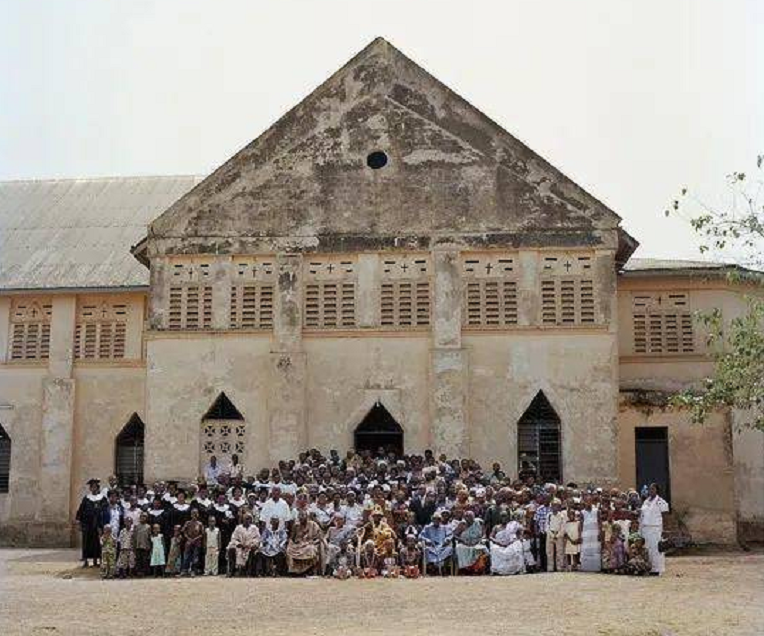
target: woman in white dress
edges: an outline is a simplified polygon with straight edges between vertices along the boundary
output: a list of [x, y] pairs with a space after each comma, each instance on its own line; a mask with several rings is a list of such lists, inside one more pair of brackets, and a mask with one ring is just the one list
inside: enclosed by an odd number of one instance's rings
[[662, 537], [663, 527], [663, 514], [669, 512], [669, 504], [660, 497], [658, 485], [652, 482], [649, 487], [648, 498], [643, 502], [640, 513], [640, 524], [639, 531], [645, 542], [651, 565], [651, 574], [660, 575], [665, 571], [665, 555], [659, 551], [658, 545]]
[[501, 514], [500, 523], [492, 530], [490, 553], [492, 574], [506, 575], [524, 573], [523, 543], [517, 535], [522, 529], [521, 524], [514, 520], [509, 521], [506, 514]]
[[580, 570], [587, 572], [599, 572], [601, 569], [601, 551], [600, 534], [601, 530], [600, 526], [599, 511], [593, 507], [591, 496], [584, 496], [584, 508], [581, 512], [581, 527], [580, 531], [581, 539]]

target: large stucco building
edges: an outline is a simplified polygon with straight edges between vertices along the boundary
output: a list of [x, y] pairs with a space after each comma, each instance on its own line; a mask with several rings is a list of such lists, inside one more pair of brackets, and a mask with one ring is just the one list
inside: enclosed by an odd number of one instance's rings
[[527, 459], [548, 478], [629, 486], [654, 478], [669, 486], [672, 503], [698, 540], [732, 541], [738, 533], [759, 533], [764, 516], [764, 439], [760, 433], [735, 433], [732, 413], [719, 412], [707, 426], [692, 426], [685, 413], [665, 409], [665, 395], [699, 380], [713, 369], [694, 312], [721, 307], [727, 320], [743, 310], [744, 287], [728, 282], [726, 265], [632, 259], [637, 242], [622, 229], [617, 215], [390, 45], [377, 39], [274, 125], [208, 177], [160, 177], [4, 182], [0, 192], [0, 541], [58, 545], [72, 541], [73, 512], [87, 478], [117, 473], [124, 479], [192, 479], [211, 453], [225, 457], [236, 451], [253, 471], [308, 447], [340, 449], [386, 442], [413, 453], [425, 449], [502, 463], [511, 474]]

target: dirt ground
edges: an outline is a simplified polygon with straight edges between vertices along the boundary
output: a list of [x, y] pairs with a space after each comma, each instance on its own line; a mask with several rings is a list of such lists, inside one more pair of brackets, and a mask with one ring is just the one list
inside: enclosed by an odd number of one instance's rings
[[633, 578], [588, 574], [549, 574], [499, 578], [493, 577], [405, 580], [341, 581], [313, 579], [236, 579], [214, 578], [101, 581], [94, 570], [76, 568], [76, 551], [0, 550], [0, 635], [24, 634], [85, 635], [160, 634], [174, 632], [190, 635], [275, 634], [469, 634], [658, 636], [663, 635], [764, 635], [764, 552], [670, 558], [665, 577]]

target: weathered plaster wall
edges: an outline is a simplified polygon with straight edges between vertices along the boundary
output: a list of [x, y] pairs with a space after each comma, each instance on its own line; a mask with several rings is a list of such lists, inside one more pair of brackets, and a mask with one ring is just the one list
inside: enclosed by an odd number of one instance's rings
[[732, 443], [734, 455], [735, 469], [736, 500], [739, 518], [739, 536], [741, 540], [750, 541], [764, 542], [764, 431], [757, 431], [741, 427], [742, 413], [732, 413], [733, 426]]
[[16, 365], [12, 368], [0, 364], [0, 403], [11, 407], [0, 410], [0, 423], [12, 439], [9, 492], [0, 496], [0, 543], [19, 543], [26, 533], [33, 533], [36, 520], [40, 512], [39, 489], [42, 419], [42, 384], [46, 374], [46, 367], [38, 365]]
[[308, 388], [307, 392], [308, 436], [309, 445], [325, 451], [335, 447], [341, 452], [353, 446], [353, 432], [378, 399], [404, 429], [404, 452], [420, 452], [431, 446], [429, 384], [430, 344], [429, 333], [419, 335], [406, 335], [371, 336], [362, 339], [325, 336], [306, 337], [303, 341], [307, 360]]
[[692, 424], [684, 413], [663, 410], [659, 408], [645, 409], [629, 406], [624, 403], [619, 413], [618, 432], [619, 477], [621, 487], [639, 487], [636, 482], [635, 427], [668, 426], [668, 440], [672, 503], [672, 512], [685, 522], [695, 542], [731, 543], [736, 540], [735, 468], [733, 460], [732, 433], [729, 420], [722, 414], [714, 415], [708, 425], [701, 427]]
[[563, 480], [568, 481], [606, 483], [614, 482], [617, 476], [616, 459], [614, 452], [618, 388], [612, 371], [616, 349], [615, 336], [605, 330], [576, 330], [567, 333], [532, 330], [519, 333], [483, 334], [465, 334], [463, 340], [469, 356], [470, 455], [482, 462], [501, 461], [508, 474], [517, 474], [517, 423], [537, 392], [542, 390], [561, 419], [562, 457]]
[[148, 427], [144, 408], [146, 368], [141, 364], [130, 366], [107, 363], [82, 363], [75, 366], [74, 375], [77, 387], [75, 405], [75, 419], [73, 453], [73, 466], [71, 482], [72, 496], [72, 515], [76, 510], [76, 506], [87, 489], [86, 481], [94, 476], [103, 479], [115, 472], [115, 448], [116, 438], [133, 414], [137, 413]]
[[[622, 389], [654, 391], [666, 395], [694, 386], [713, 373], [713, 361], [706, 353], [704, 328], [696, 323], [695, 334], [696, 354], [689, 355], [639, 356], [633, 354], [632, 295], [641, 291], [682, 291], [690, 293], [690, 310], [707, 313], [716, 308], [721, 309], [724, 321], [728, 322], [745, 311], [745, 294], [758, 292], [749, 288], [732, 288], [721, 279], [665, 277], [631, 277], [619, 280], [618, 306], [619, 310], [619, 340], [621, 385]], [[734, 425], [730, 432], [733, 479], [722, 480], [723, 487], [729, 490], [723, 495], [727, 500], [734, 498], [739, 521], [740, 537], [764, 541], [764, 432], [739, 430]], [[707, 482], [690, 478], [681, 479], [678, 486], [671, 485], [674, 495], [687, 502], [700, 502], [705, 496]], [[707, 458], [704, 454], [695, 459], [689, 455], [681, 455], [672, 465], [672, 481], [674, 471], [685, 469], [684, 462], [689, 460], [692, 468], [706, 467]], [[686, 427], [681, 429], [683, 435], [712, 436], [715, 425]], [[623, 453], [623, 439], [620, 445]]]
[[244, 417], [247, 425], [247, 465], [254, 466], [267, 465], [269, 458], [269, 439], [268, 416], [271, 393], [270, 362], [271, 339], [269, 335], [219, 334], [154, 334], [147, 339], [146, 426], [145, 477], [148, 482], [157, 479], [187, 479], [196, 475], [199, 468], [201, 420], [220, 392], [224, 391]]

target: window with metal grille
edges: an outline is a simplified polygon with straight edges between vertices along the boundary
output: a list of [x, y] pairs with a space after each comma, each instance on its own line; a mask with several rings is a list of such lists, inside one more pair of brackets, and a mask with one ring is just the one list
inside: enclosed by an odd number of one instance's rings
[[430, 324], [431, 301], [430, 296], [429, 266], [427, 257], [397, 256], [383, 258], [380, 291], [380, 322], [383, 327], [401, 327], [426, 326]]
[[128, 312], [128, 306], [123, 303], [103, 302], [99, 303], [85, 301], [78, 306], [77, 322], [75, 328], [74, 355], [78, 359], [120, 359], [125, 357], [125, 348]]
[[324, 329], [337, 328], [352, 328], [356, 326], [355, 308], [356, 304], [356, 283], [354, 262], [348, 260], [328, 259], [311, 261], [307, 265], [305, 274], [304, 297], [304, 325], [308, 328]]
[[21, 300], [14, 302], [11, 312], [10, 360], [43, 360], [49, 358], [51, 325], [52, 302], [43, 300]]
[[592, 271], [592, 261], [590, 256], [545, 256], [543, 260], [541, 286], [541, 321], [543, 325], [571, 326], [592, 324], [596, 323], [595, 305], [596, 293]]
[[10, 473], [11, 447], [11, 438], [0, 424], [0, 493], [8, 493], [9, 489]]
[[538, 479], [544, 482], [561, 482], [562, 478], [560, 419], [543, 392], [539, 391], [520, 419], [517, 426], [518, 442], [518, 468], [535, 471]]
[[504, 327], [516, 325], [518, 321], [517, 285], [514, 258], [504, 256], [500, 257], [491, 255], [471, 255], [463, 257], [462, 266], [462, 273], [464, 281], [463, 325], [473, 327]]
[[635, 354], [656, 355], [692, 353], [696, 352], [693, 319], [689, 304], [689, 293], [685, 292], [651, 293], [642, 291], [632, 296], [633, 345]]
[[143, 483], [144, 463], [144, 448], [145, 426], [140, 417], [135, 412], [116, 438], [115, 451], [115, 475], [120, 485], [125, 486]]
[[221, 466], [229, 465], [234, 454], [238, 456], [239, 462], [244, 465], [246, 457], [246, 424], [243, 416], [223, 391], [222, 391], [202, 419], [202, 433], [200, 437], [200, 470], [202, 474], [211, 457], [215, 456]]

